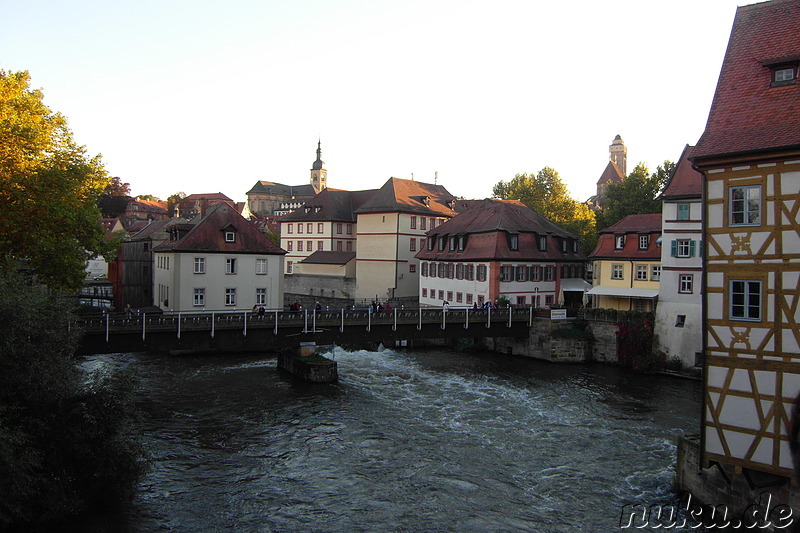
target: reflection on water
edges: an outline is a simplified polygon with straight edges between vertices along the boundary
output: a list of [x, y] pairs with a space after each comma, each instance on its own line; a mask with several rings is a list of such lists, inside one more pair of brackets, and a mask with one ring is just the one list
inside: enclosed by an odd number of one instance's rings
[[112, 361], [136, 368], [141, 380], [140, 402], [145, 412], [145, 438], [154, 461], [125, 524], [115, 526], [132, 531], [481, 531], [593, 532], [618, 530], [622, 504], [669, 502], [678, 434], [698, 430], [700, 383], [672, 378], [639, 375], [620, 369], [598, 366], [561, 366], [487, 353], [461, 354], [440, 351], [384, 352], [346, 352], [336, 348], [340, 382], [334, 385], [301, 384], [277, 371], [274, 359], [236, 355], [169, 358], [165, 356], [130, 354], [92, 357], [86, 364], [95, 367]]

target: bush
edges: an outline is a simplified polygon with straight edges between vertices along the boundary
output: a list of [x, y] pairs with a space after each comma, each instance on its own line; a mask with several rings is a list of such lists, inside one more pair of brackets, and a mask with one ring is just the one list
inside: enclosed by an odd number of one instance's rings
[[135, 410], [132, 402], [133, 382], [129, 376], [120, 373], [101, 375], [87, 381], [85, 375], [76, 365], [74, 351], [78, 337], [75, 331], [70, 332], [66, 324], [70, 316], [66, 302], [48, 296], [45, 290], [7, 264], [0, 266], [0, 530], [7, 528], [42, 529], [53, 523], [91, 509], [122, 503], [133, 495], [145, 466], [143, 448], [133, 436]]

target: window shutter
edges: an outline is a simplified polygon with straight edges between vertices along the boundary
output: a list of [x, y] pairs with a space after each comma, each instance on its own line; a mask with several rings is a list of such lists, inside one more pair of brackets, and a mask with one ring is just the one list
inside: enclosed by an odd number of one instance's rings
[[703, 253], [703, 242], [702, 240], [698, 240], [698, 257], [702, 257]]
[[690, 244], [689, 251], [689, 257], [693, 257], [695, 256], [696, 246], [696, 241], [692, 240], [691, 240], [689, 244]]
[[677, 257], [677, 250], [678, 244], [676, 240], [672, 240], [671, 243], [671, 256], [673, 257]]

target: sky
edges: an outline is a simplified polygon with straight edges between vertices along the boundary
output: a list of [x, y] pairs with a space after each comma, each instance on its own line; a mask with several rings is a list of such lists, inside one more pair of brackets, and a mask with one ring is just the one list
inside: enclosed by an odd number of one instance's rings
[[330, 188], [356, 190], [380, 187], [390, 176], [440, 184], [457, 197], [490, 197], [493, 185], [523, 172], [535, 173], [547, 165], [556, 170], [576, 201], [590, 198], [608, 161], [608, 147], [618, 133], [628, 148], [628, 173], [641, 161], [652, 171], [665, 160], [676, 161], [686, 144], [696, 144], [705, 125], [737, 5], [751, 4], [752, 0], [617, 0], [613, 1], [469, 0], [139, 0], [130, 3], [111, 0], [1, 0], [0, 70], [30, 72], [32, 87], [43, 91], [46, 105], [66, 116], [76, 139], [92, 155], [101, 153], [108, 173], [130, 183], [133, 195], [151, 194], [163, 199], [174, 193], [222, 193], [239, 202], [259, 179], [294, 185], [307, 184], [319, 139]]

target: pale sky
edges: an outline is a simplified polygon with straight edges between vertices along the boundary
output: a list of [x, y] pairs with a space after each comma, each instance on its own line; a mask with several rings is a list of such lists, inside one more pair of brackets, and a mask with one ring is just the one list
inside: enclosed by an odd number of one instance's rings
[[380, 187], [391, 176], [433, 182], [435, 176], [452, 194], [472, 198], [489, 197], [494, 183], [549, 166], [556, 169], [577, 201], [593, 195], [596, 182], [608, 162], [608, 145], [620, 133], [628, 149], [628, 173], [640, 161], [653, 170], [666, 159], [677, 160], [685, 144], [695, 144], [703, 131], [737, 6], [754, 2], [746, 0], [617, 0], [613, 1], [465, 0], [238, 0], [220, 1], [0, 0], [0, 70], [30, 70], [32, 87], [44, 90], [46, 104], [67, 117], [76, 139], [93, 155], [101, 152], [108, 172], [131, 184], [132, 194], [223, 193], [240, 202], [258, 179], [296, 185], [307, 183], [319, 137], [330, 187], [354, 190]]

